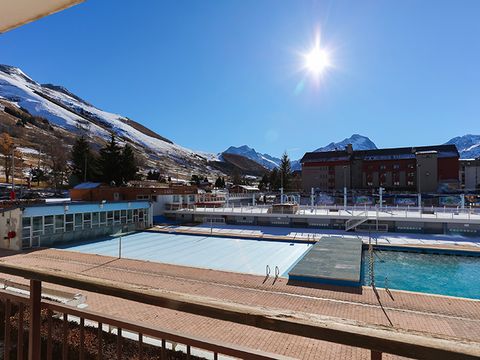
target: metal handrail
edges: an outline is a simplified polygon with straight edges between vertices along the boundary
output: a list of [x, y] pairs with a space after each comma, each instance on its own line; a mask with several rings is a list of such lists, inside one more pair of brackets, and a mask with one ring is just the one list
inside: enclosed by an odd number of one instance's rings
[[[47, 351], [47, 356], [51, 355], [52, 349], [51, 343], [52, 339], [51, 319], [54, 313], [58, 313], [63, 314], [62, 318], [71, 323], [69, 316], [77, 317], [79, 320], [77, 323], [80, 328], [80, 332], [84, 332], [85, 320], [96, 323], [98, 332], [102, 332], [103, 325], [119, 329], [123, 332], [129, 332], [136, 333], [143, 341], [145, 336], [162, 340], [162, 348], [165, 349], [166, 341], [182, 344], [187, 346], [188, 353], [190, 353], [190, 348], [193, 347], [214, 353], [216, 359], [219, 354], [240, 358], [264, 360], [285, 359], [294, 359], [288, 357], [248, 348], [228, 343], [223, 343], [216, 341], [194, 336], [190, 336], [174, 331], [139, 323], [134, 321], [125, 320], [114, 316], [106, 315], [86, 309], [81, 309], [68, 306], [44, 299], [41, 303], [41, 308], [47, 310], [47, 344], [49, 344]], [[5, 290], [0, 290], [0, 299], [6, 300], [10, 303], [17, 303], [27, 307], [30, 299], [24, 295], [7, 293]], [[80, 352], [85, 351], [83, 342], [79, 342]], [[143, 347], [144, 341], [138, 344], [140, 349]], [[99, 335], [99, 342], [103, 341]], [[122, 336], [119, 330], [118, 336]], [[20, 321], [20, 315], [17, 320]]]

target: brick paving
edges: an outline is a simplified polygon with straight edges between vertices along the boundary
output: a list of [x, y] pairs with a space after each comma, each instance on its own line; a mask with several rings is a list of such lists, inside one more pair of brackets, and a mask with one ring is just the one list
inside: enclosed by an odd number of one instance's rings
[[[265, 281], [264, 277], [134, 260], [122, 259], [50, 249], [1, 257], [0, 261], [15, 264], [82, 274], [97, 278], [145, 286], [151, 288], [209, 297], [233, 303], [260, 306], [272, 309], [298, 311], [343, 319], [360, 324], [369, 324], [379, 326], [390, 326], [388, 320], [371, 288], [364, 287], [360, 293], [296, 286], [287, 283], [287, 279], [281, 278], [274, 283], [272, 277]], [[367, 359], [370, 353], [366, 350], [288, 335], [281, 334], [237, 324], [155, 307], [92, 293], [81, 292], [87, 294], [87, 303], [92, 310], [193, 335], [303, 359]], [[392, 300], [384, 290], [378, 289], [379, 298], [394, 327], [406, 331], [427, 333], [431, 335], [478, 342], [480, 347], [480, 301], [391, 290]], [[399, 358], [392, 355], [384, 358]]]

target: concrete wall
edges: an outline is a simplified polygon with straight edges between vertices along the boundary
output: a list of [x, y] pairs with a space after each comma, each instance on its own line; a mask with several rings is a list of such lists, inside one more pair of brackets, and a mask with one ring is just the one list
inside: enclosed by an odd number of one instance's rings
[[480, 161], [476, 161], [478, 165], [466, 166], [465, 167], [465, 189], [467, 190], [471, 190], [480, 189]]
[[[21, 216], [22, 212], [20, 208], [6, 211], [5, 211], [0, 214], [0, 248], [4, 249], [17, 250], [21, 250], [21, 237], [22, 239], [21, 230], [22, 232]], [[10, 231], [14, 231], [17, 235], [13, 238], [9, 239], [7, 236]]]
[[420, 153], [416, 153], [417, 167], [417, 189], [422, 192], [433, 192], [437, 191], [438, 185], [438, 158], [437, 160], [438, 155], [435, 153], [430, 153], [426, 154]]
[[305, 165], [302, 169], [302, 187], [304, 191], [309, 193], [312, 187], [314, 188], [318, 188], [323, 190], [328, 189], [328, 166], [305, 167]]
[[51, 246], [55, 244], [73, 242], [77, 242], [96, 239], [112, 235], [116, 235], [137, 230], [143, 230], [145, 227], [136, 226], [136, 224], [121, 224], [115, 225], [105, 226], [77, 231], [46, 235], [40, 236], [40, 246]]

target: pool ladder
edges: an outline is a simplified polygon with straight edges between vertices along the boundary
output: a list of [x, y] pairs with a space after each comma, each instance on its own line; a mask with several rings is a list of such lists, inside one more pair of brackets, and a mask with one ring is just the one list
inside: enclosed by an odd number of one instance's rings
[[[267, 281], [270, 275], [271, 271], [270, 267], [267, 263], [266, 268], [266, 276], [263, 282], [264, 284]], [[274, 285], [277, 280], [278, 280], [279, 274], [279, 267], [277, 266], [275, 266], [274, 273], [275, 275], [273, 283]]]

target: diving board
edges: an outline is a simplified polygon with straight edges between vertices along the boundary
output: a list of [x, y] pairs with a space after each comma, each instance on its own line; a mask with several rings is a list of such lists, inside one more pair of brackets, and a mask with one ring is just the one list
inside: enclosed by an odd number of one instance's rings
[[290, 280], [305, 282], [312, 282], [332, 285], [357, 287], [361, 285], [361, 277], [362, 241], [359, 239], [351, 239], [339, 237], [322, 237], [288, 273]]

